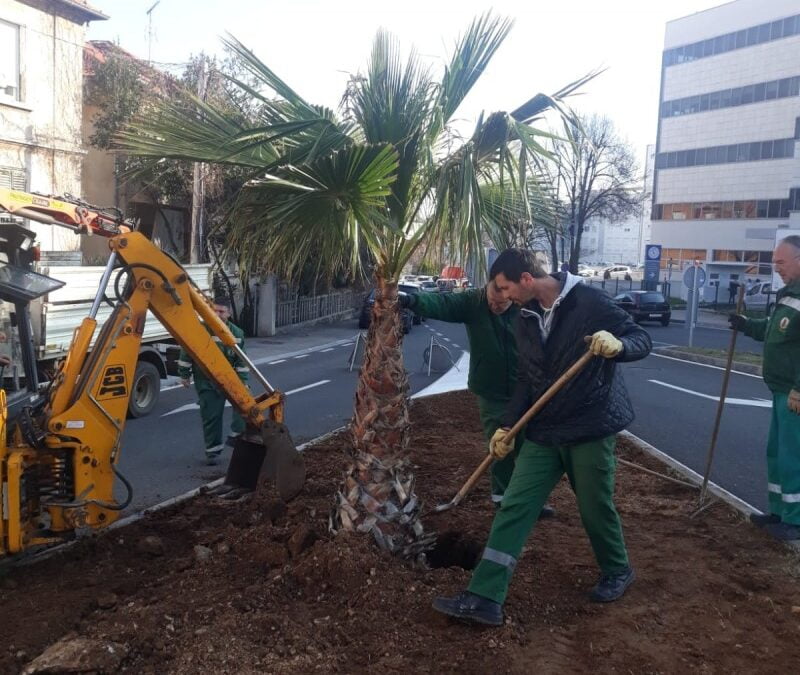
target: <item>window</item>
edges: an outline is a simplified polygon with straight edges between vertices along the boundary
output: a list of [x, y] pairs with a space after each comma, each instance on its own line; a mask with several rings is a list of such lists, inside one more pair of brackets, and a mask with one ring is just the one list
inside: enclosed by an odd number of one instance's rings
[[778, 81], [772, 81], [766, 83], [766, 89], [765, 96], [766, 100], [771, 100], [777, 98], [778, 94]]
[[771, 159], [773, 156], [773, 141], [765, 141], [761, 143], [761, 152], [760, 150], [761, 159]]
[[0, 100], [7, 100], [20, 101], [20, 68], [19, 45], [19, 26], [0, 20]]
[[791, 82], [792, 78], [784, 78], [778, 81], [778, 98], [784, 98], [790, 96]]
[[780, 200], [769, 200], [768, 205], [768, 218], [778, 218], [780, 213]]

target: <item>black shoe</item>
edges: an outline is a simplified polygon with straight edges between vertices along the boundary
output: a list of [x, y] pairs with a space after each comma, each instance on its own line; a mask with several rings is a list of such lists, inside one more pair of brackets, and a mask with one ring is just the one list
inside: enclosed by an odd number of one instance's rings
[[596, 585], [592, 590], [590, 595], [590, 599], [595, 602], [612, 602], [619, 599], [634, 580], [636, 576], [634, 570], [630, 567], [623, 572], [612, 575], [602, 575]]
[[767, 525], [776, 524], [780, 523], [781, 519], [779, 515], [768, 513], [770, 514], [751, 513], [749, 517], [749, 521], [758, 527], [763, 527]]
[[502, 605], [466, 590], [453, 598], [436, 597], [432, 604], [434, 609], [451, 617], [491, 626], [501, 626], [503, 622]]
[[764, 526], [764, 530], [769, 534], [775, 538], [782, 541], [793, 541], [800, 540], [800, 526], [793, 525], [781, 522], [780, 523], [768, 524]]
[[556, 513], [554, 508], [549, 505], [544, 505], [541, 510], [538, 519], [540, 520], [555, 517]]

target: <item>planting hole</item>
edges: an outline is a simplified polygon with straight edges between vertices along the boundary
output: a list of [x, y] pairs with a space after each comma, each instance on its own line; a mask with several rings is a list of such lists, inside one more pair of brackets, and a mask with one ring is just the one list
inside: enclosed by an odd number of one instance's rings
[[466, 570], [471, 570], [475, 568], [481, 555], [482, 545], [470, 539], [460, 532], [456, 531], [446, 531], [438, 536], [433, 548], [426, 555], [428, 564], [431, 569], [454, 567], [460, 567]]

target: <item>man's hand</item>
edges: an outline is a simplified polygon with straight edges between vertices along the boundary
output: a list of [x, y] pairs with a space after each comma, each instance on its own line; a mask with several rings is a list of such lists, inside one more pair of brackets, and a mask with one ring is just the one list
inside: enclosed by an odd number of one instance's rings
[[614, 358], [622, 352], [623, 348], [622, 342], [607, 331], [602, 330], [593, 334], [591, 342], [589, 346], [589, 350], [592, 354], [606, 358]]
[[509, 428], [500, 428], [495, 431], [490, 441], [489, 448], [489, 453], [497, 460], [501, 460], [507, 456], [513, 449], [513, 442], [508, 442], [505, 440], [510, 430]]
[[789, 392], [787, 406], [793, 413], [800, 415], [800, 391], [793, 389]]
[[181, 378], [180, 383], [183, 387], [189, 387], [190, 385], [190, 379], [188, 378]]
[[400, 309], [413, 309], [416, 301], [416, 297], [412, 294], [402, 293], [404, 292], [398, 292], [398, 305]]
[[735, 313], [731, 313], [728, 317], [729, 326], [732, 330], [743, 331], [745, 328], [747, 321], [747, 317]]
[[0, 366], [7, 366], [11, 364], [11, 360], [9, 356], [5, 355], [0, 355]]

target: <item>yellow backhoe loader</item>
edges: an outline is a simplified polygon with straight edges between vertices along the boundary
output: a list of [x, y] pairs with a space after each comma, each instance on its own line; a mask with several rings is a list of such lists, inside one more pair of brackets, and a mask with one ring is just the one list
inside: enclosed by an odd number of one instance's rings
[[[303, 461], [284, 425], [284, 394], [274, 389], [238, 346], [236, 340], [178, 262], [156, 246], [115, 210], [98, 208], [72, 197], [54, 197], [0, 188], [0, 211], [35, 221], [70, 228], [78, 234], [107, 236], [111, 254], [89, 314], [76, 329], [68, 354], [50, 383], [38, 382], [27, 303], [63, 284], [33, 270], [35, 233], [14, 221], [0, 223], [0, 476], [0, 557], [69, 539], [79, 532], [105, 527], [117, 519], [130, 500], [133, 489], [116, 468], [146, 313], [149, 309], [242, 414], [248, 430], [237, 439], [225, 482], [226, 489], [251, 490], [263, 474], [275, 479], [281, 497], [288, 501], [300, 491], [306, 476]], [[253, 396], [218, 347], [218, 341], [237, 351], [266, 391]], [[95, 318], [103, 301], [113, 304], [112, 314], [99, 329]], [[118, 478], [129, 495], [119, 503], [112, 492]]]

